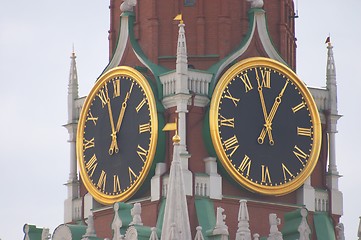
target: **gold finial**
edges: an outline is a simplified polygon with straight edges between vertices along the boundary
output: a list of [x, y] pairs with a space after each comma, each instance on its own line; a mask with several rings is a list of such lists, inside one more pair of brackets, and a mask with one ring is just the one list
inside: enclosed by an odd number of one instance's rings
[[168, 123], [164, 126], [163, 131], [175, 131], [175, 135], [172, 137], [172, 141], [175, 143], [179, 143], [180, 141], [180, 135], [179, 137], [178, 132], [177, 128], [178, 128], [177, 122], [178, 116], [177, 118], [176, 116], [175, 121], [176, 122]]
[[183, 24], [184, 22], [182, 18], [182, 14], [178, 14], [173, 20], [178, 21], [180, 21], [180, 24]]

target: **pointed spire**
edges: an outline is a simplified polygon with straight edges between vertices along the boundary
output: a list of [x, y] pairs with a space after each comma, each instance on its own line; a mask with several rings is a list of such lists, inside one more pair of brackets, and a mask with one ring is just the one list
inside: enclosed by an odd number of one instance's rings
[[111, 229], [113, 230], [113, 238], [111, 239], [115, 240], [122, 239], [123, 235], [121, 235], [120, 230], [120, 229], [122, 226], [122, 221], [120, 217], [119, 216], [118, 209], [119, 211], [119, 203], [117, 202], [118, 203], [114, 203], [113, 210], [114, 208], [114, 216], [113, 221], [111, 225]]
[[328, 91], [329, 89], [330, 94], [329, 109], [331, 114], [337, 114], [337, 91], [336, 74], [336, 70], [334, 58], [333, 53], [333, 47], [329, 36], [326, 41], [327, 45], [328, 52], [327, 57], [326, 73], [327, 87]]
[[158, 236], [157, 235], [157, 228], [153, 227], [151, 229], [151, 234], [149, 240], [159, 240]]
[[269, 238], [268, 236], [267, 240], [283, 240], [283, 238], [282, 234], [278, 229], [278, 225], [282, 224], [280, 218], [277, 218], [277, 215], [273, 213], [272, 213], [270, 214], [269, 215], [270, 231]]
[[[327, 55], [326, 78], [326, 82], [328, 93], [328, 119], [327, 119], [329, 138], [329, 162], [328, 171], [333, 174], [338, 175], [336, 163], [335, 135], [337, 132], [337, 121], [341, 116], [338, 115], [337, 98], [336, 68], [333, 53], [333, 47], [331, 43], [330, 37], [328, 37], [326, 41], [328, 51]], [[338, 189], [337, 184], [332, 184], [334, 189]]]
[[307, 222], [307, 218], [308, 212], [306, 208], [302, 208], [300, 211], [302, 218], [301, 222], [298, 228], [298, 231], [300, 235], [299, 240], [309, 240], [310, 238], [311, 230]]
[[213, 230], [213, 234], [215, 235], [219, 235], [223, 236], [220, 238], [228, 238], [229, 232], [228, 233], [228, 228], [225, 223], [226, 216], [224, 213], [224, 209], [220, 207], [217, 207], [216, 218], [216, 224]]
[[188, 210], [183, 177], [180, 159], [180, 149], [179, 142], [173, 142], [174, 147], [173, 154], [173, 160], [171, 164], [169, 177], [168, 184], [167, 196], [166, 200], [162, 230], [161, 239], [183, 240], [187, 240], [191, 239], [190, 225], [189, 221]]
[[196, 229], [196, 234], [194, 240], [204, 240], [204, 238], [202, 232], [202, 228], [201, 226], [197, 226]]
[[68, 123], [71, 123], [77, 118], [75, 109], [74, 102], [78, 97], [78, 79], [76, 63], [76, 56], [74, 50], [74, 44], [73, 46], [72, 53], [70, 59], [71, 57], [71, 63], [69, 76], [68, 89]]
[[181, 22], [178, 24], [179, 30], [178, 34], [177, 49], [176, 70], [176, 93], [184, 93], [188, 94], [189, 93], [188, 84], [188, 69], [187, 50], [185, 32], [185, 28], [184, 30], [185, 25], [181, 14], [179, 14], [173, 19]]
[[88, 218], [86, 233], [82, 236], [82, 240], [87, 240], [91, 237], [96, 237], [96, 233], [95, 232], [93, 216], [91, 214]]
[[243, 199], [242, 199], [238, 202], [240, 202], [238, 217], [238, 229], [236, 235], [236, 240], [251, 240], [251, 232], [249, 228], [249, 215], [247, 205], [247, 200]]

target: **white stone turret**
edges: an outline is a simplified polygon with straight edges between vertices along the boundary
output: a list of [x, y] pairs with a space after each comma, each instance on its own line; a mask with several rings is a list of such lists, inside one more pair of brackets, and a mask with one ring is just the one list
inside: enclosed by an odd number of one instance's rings
[[185, 189], [187, 195], [192, 195], [193, 189], [193, 178], [192, 174], [188, 169], [188, 161], [190, 157], [187, 151], [186, 138], [186, 115], [188, 112], [188, 102], [191, 97], [189, 93], [188, 80], [188, 68], [187, 51], [184, 24], [181, 13], [173, 19], [179, 21], [178, 27], [179, 27], [177, 46], [175, 81], [176, 86], [174, 100], [176, 104], [176, 111], [178, 114], [178, 133], [180, 138], [180, 142], [178, 147], [180, 148], [181, 155], [180, 155], [183, 172], [184, 179]]
[[164, 215], [162, 230], [161, 239], [170, 239], [169, 236], [173, 240], [190, 240], [191, 238], [190, 224], [189, 220], [187, 203], [185, 190], [184, 185], [183, 172], [181, 166], [181, 161], [180, 157], [181, 153], [181, 148], [177, 139], [174, 138], [174, 142], [173, 159], [171, 164], [168, 185]]
[[326, 82], [328, 94], [328, 102], [326, 119], [327, 125], [327, 131], [329, 139], [329, 162], [327, 175], [326, 177], [327, 185], [331, 192], [331, 204], [332, 204], [330, 209], [332, 214], [343, 215], [343, 199], [342, 192], [339, 191], [338, 180], [340, 176], [337, 170], [336, 159], [336, 143], [335, 136], [337, 132], [337, 120], [341, 117], [338, 113], [337, 102], [337, 91], [336, 74], [336, 70], [334, 58], [333, 53], [333, 47], [331, 43], [329, 37], [327, 40], [328, 55], [327, 53], [326, 79], [328, 81]]
[[338, 114], [337, 99], [337, 91], [336, 74], [336, 70], [335, 63], [333, 55], [333, 47], [330, 41], [329, 41], [327, 46], [328, 50], [327, 62], [326, 71], [327, 89], [329, 94], [328, 109], [328, 115], [327, 124], [328, 124], [327, 128], [329, 135], [330, 147], [328, 172], [331, 174], [338, 174], [336, 162], [335, 145], [335, 133], [337, 133], [337, 122], [340, 117]]
[[73, 50], [71, 57], [71, 64], [69, 76], [68, 89], [68, 122], [64, 127], [68, 130], [69, 136], [68, 142], [70, 143], [70, 163], [69, 178], [66, 184], [68, 190], [68, 194], [67, 198], [64, 203], [64, 221], [69, 222], [80, 219], [80, 207], [77, 211], [77, 206], [74, 205], [80, 205], [73, 200], [79, 198], [79, 182], [77, 174], [76, 144], [77, 121], [78, 117], [78, 112], [75, 104], [78, 97], [78, 79], [76, 63], [76, 56], [73, 48]]
[[247, 200], [242, 199], [238, 202], [240, 202], [238, 217], [238, 229], [236, 233], [236, 240], [251, 240], [251, 232], [249, 226], [249, 215], [247, 205]]

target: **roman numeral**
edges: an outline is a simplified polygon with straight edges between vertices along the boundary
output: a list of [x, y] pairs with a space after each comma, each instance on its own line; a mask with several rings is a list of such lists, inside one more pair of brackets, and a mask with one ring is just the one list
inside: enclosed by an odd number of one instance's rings
[[302, 136], [312, 137], [310, 136], [312, 135], [311, 128], [303, 128], [297, 127], [297, 135]]
[[93, 138], [89, 140], [88, 140], [84, 138], [83, 147], [85, 151], [86, 149], [94, 147], [95, 143], [94, 142], [94, 138]]
[[139, 145], [137, 147], [137, 153], [139, 157], [140, 157], [143, 162], [145, 162], [146, 158], [147, 158], [148, 150], [147, 150], [143, 148]]
[[308, 155], [301, 150], [297, 145], [295, 145], [293, 153], [302, 164], [304, 167], [305, 163], [304, 162], [308, 156]]
[[220, 124], [221, 126], [225, 126], [234, 128], [234, 118], [227, 119], [221, 115], [220, 114], [221, 119], [220, 120]]
[[87, 121], [93, 121], [94, 125], [96, 125], [98, 118], [99, 117], [94, 117], [91, 112], [92, 111], [89, 111], [88, 116], [86, 120]]
[[102, 107], [103, 109], [106, 104], [107, 104], [108, 100], [109, 102], [108, 89], [106, 84], [105, 87], [99, 90], [99, 92], [97, 96], [98, 96], [102, 103]]
[[264, 183], [268, 184], [272, 184], [272, 183], [268, 167], [269, 166], [261, 165], [262, 169], [262, 177], [261, 182]]
[[292, 108], [293, 113], [295, 113], [300, 110], [306, 106], [305, 103], [306, 102], [301, 102], [301, 103]]
[[130, 183], [131, 185], [134, 181], [135, 180], [138, 178], [138, 175], [135, 174], [133, 170], [129, 167], [128, 166], [128, 171]]
[[120, 192], [121, 190], [120, 184], [119, 177], [118, 175], [114, 175], [113, 178], [113, 192]]
[[98, 181], [97, 186], [99, 188], [104, 192], [105, 192], [106, 180], [107, 175], [103, 169], [101, 172], [101, 174]]
[[240, 99], [233, 97], [229, 91], [228, 87], [226, 91], [226, 92], [224, 96], [224, 97], [229, 99], [233, 101], [231, 102], [233, 102], [235, 106], [237, 106], [237, 102], [238, 103]]
[[261, 73], [262, 79], [261, 85], [262, 87], [271, 88], [271, 71], [266, 69], [260, 69]]
[[113, 79], [112, 84], [113, 82], [113, 90], [114, 88], [113, 94], [113, 98], [121, 96], [120, 95], [120, 79]]
[[[282, 167], [284, 179], [285, 182], [288, 182], [286, 181], [292, 178], [294, 178], [294, 176], [284, 164], [282, 162]], [[289, 176], [288, 178], [286, 177]]]
[[231, 153], [227, 155], [230, 157], [232, 157], [232, 156], [236, 150], [237, 150], [239, 146], [238, 141], [235, 135], [234, 136], [224, 141], [224, 144], [226, 151], [231, 150]]
[[136, 108], [136, 109], [137, 114], [146, 102], [146, 100], [144, 97], [141, 102], [140, 102]]
[[253, 89], [253, 88], [250, 81], [248, 76], [246, 72], [245, 74], [241, 75], [239, 75], [237, 76], [241, 79], [245, 86], [245, 89], [246, 93], [251, 90]]
[[139, 134], [146, 132], [150, 132], [150, 124], [149, 122], [144, 124], [139, 125]]
[[95, 153], [85, 165], [85, 167], [90, 177], [92, 177], [97, 166], [98, 165], [96, 156]]
[[245, 155], [242, 161], [237, 170], [242, 173], [244, 173], [247, 168], [246, 176], [248, 177], [249, 175], [251, 165], [252, 161], [250, 159], [247, 155]]

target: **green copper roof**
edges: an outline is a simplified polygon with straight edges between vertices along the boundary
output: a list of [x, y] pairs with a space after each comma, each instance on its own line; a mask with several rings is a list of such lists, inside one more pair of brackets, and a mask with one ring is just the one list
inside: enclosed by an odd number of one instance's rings
[[331, 218], [329, 217], [327, 212], [315, 212], [314, 215], [314, 223], [316, 231], [317, 239], [320, 240], [336, 240], [335, 235], [334, 228]]
[[26, 233], [28, 233], [29, 240], [41, 240], [41, 237], [43, 229], [42, 228], [38, 228], [34, 225], [31, 225], [25, 224], [23, 228], [24, 234], [25, 234], [24, 239], [25, 240], [26, 240]]
[[208, 198], [200, 197], [196, 197], [195, 202], [197, 217], [199, 225], [202, 227], [202, 233], [205, 240], [209, 239], [207, 238], [207, 232], [212, 231], [216, 223], [215, 213], [214, 206], [213, 202]]

